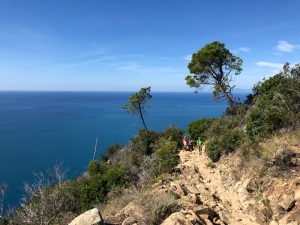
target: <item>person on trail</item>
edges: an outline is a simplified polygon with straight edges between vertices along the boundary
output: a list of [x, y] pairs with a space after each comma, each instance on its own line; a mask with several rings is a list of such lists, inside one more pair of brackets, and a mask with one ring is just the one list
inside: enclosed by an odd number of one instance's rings
[[[206, 147], [204, 143], [203, 143], [201, 151], [203, 156], [204, 155], [206, 154]], [[200, 152], [200, 149], [199, 150]]]
[[201, 150], [203, 143], [203, 142], [200, 138], [199, 136], [196, 143], [199, 150], [200, 155], [201, 154]]
[[187, 150], [188, 148], [187, 139], [185, 135], [182, 140], [183, 148], [183, 149]]
[[194, 142], [190, 137], [188, 140], [188, 148], [191, 152], [192, 150], [193, 152]]

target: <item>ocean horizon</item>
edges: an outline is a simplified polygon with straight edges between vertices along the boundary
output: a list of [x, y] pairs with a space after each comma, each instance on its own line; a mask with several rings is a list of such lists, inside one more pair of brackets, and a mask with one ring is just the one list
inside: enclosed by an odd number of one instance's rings
[[[17, 207], [23, 194], [23, 182], [34, 182], [33, 172], [42, 172], [52, 168], [57, 164], [62, 164], [68, 171], [68, 178], [72, 178], [85, 172], [89, 162], [92, 158], [96, 138], [99, 137], [99, 145], [97, 151], [97, 156], [104, 153], [109, 145], [116, 143], [126, 145], [142, 126], [142, 124], [138, 116], [129, 115], [122, 107], [127, 101], [129, 95], [134, 92], [80, 91], [0, 91], [0, 182], [8, 185], [4, 201], [6, 207]], [[171, 124], [185, 130], [190, 122], [202, 118], [220, 117], [228, 105], [226, 101], [215, 101], [210, 93], [174, 92], [152, 92], [153, 97], [149, 102], [150, 107], [145, 114], [145, 120], [150, 130], [160, 131]], [[243, 99], [247, 93], [236, 93], [236, 97]]]

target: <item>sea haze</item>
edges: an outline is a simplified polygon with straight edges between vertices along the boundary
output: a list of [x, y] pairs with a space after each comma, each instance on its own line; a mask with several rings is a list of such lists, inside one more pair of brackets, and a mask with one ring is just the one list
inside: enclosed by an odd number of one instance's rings
[[[68, 176], [72, 177], [82, 174], [86, 169], [89, 161], [92, 157], [96, 137], [99, 137], [100, 143], [97, 154], [104, 153], [107, 146], [114, 143], [126, 144], [142, 125], [138, 116], [134, 117], [130, 115], [121, 108], [127, 102], [128, 96], [132, 93], [124, 92], [0, 92], [0, 182], [8, 185], [5, 201], [5, 206], [17, 206], [22, 195], [23, 182], [33, 182], [33, 173], [43, 171], [52, 167], [57, 163], [62, 163], [68, 170]], [[213, 100], [211, 95], [207, 93], [153, 93], [153, 97], [149, 103], [150, 107], [144, 117], [149, 128], [153, 130], [161, 130], [172, 123], [184, 130], [191, 121], [205, 117], [220, 117], [227, 105], [224, 101], [217, 102]], [[238, 97], [242, 97], [246, 94], [242, 94]]]

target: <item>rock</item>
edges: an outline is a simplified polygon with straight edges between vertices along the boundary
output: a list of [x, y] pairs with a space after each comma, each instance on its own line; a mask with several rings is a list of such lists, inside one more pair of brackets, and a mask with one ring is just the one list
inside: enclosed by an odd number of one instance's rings
[[201, 206], [199, 207], [195, 207], [193, 210], [193, 211], [198, 218], [213, 220], [214, 218], [219, 219], [219, 217], [216, 212], [215, 212], [211, 209], [209, 207], [205, 207]]
[[98, 209], [96, 208], [94, 208], [80, 215], [73, 220], [69, 225], [87, 225], [102, 224], [103, 222], [103, 220]]
[[287, 211], [290, 211], [295, 205], [295, 200], [293, 196], [289, 195], [285, 195], [283, 200], [280, 202], [280, 206]]
[[250, 193], [252, 193], [257, 190], [258, 186], [259, 185], [257, 180], [253, 178], [249, 179], [247, 179], [246, 186], [245, 185], [246, 190]]
[[196, 216], [194, 216], [192, 212], [178, 212], [171, 214], [166, 220], [165, 219], [161, 225], [192, 225], [196, 224], [203, 225], [205, 224], [203, 220], [203, 222], [197, 219]]
[[138, 205], [132, 202], [129, 203], [129, 204], [122, 209], [120, 210], [118, 214], [116, 214], [116, 217], [125, 218], [123, 217], [127, 218], [123, 221], [122, 225], [132, 225], [136, 223], [139, 224], [144, 224], [145, 222], [144, 213], [142, 208]]
[[300, 201], [300, 187], [297, 187], [294, 191], [294, 197], [295, 201]]
[[131, 217], [127, 217], [123, 222], [122, 225], [133, 225], [137, 223], [138, 222], [135, 218]]
[[275, 221], [272, 221], [268, 224], [271, 225], [277, 225], [279, 224]]

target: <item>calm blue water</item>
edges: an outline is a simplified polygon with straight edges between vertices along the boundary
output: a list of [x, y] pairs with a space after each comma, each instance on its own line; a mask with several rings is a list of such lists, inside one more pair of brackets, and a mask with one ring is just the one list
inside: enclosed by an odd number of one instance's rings
[[[100, 143], [98, 153], [104, 152], [107, 146], [113, 143], [126, 144], [142, 125], [138, 118], [129, 115], [120, 107], [126, 103], [130, 93], [89, 92], [0, 92], [0, 182], [8, 185], [5, 201], [7, 207], [17, 205], [22, 194], [23, 182], [32, 182], [34, 172], [44, 171], [52, 167], [57, 163], [61, 163], [70, 170], [67, 174], [71, 177], [81, 174], [86, 170], [88, 163], [92, 158], [95, 139], [99, 135]], [[150, 129], [161, 130], [172, 123], [184, 130], [191, 121], [204, 117], [220, 117], [226, 106], [226, 102], [214, 102], [210, 94], [178, 93], [153, 93], [153, 97], [146, 115], [146, 121]]]

